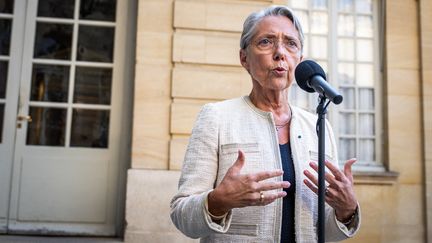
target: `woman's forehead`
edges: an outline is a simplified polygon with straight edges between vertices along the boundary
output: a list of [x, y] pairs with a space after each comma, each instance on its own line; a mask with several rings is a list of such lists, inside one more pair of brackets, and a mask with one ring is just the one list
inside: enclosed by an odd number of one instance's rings
[[292, 36], [293, 35], [298, 36], [298, 32], [295, 27], [293, 23], [288, 17], [282, 16], [267, 16], [262, 19], [256, 26], [255, 35], [268, 34], [274, 34], [283, 33], [288, 36]]

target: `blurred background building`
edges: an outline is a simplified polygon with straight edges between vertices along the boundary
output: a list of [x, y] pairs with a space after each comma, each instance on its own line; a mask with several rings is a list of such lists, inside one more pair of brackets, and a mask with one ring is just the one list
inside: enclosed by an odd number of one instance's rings
[[[247, 14], [273, 4], [282, 4], [290, 6], [300, 18], [306, 36], [304, 58], [316, 60], [327, 72], [329, 82], [344, 94], [344, 102], [338, 106], [331, 106], [328, 117], [333, 127], [339, 146], [340, 163], [351, 157], [359, 158], [355, 168], [355, 187], [362, 209], [362, 226], [359, 234], [348, 242], [432, 242], [432, 112], [432, 2], [425, 0], [206, 0], [0, 0], [0, 234], [123, 236], [126, 242], [194, 242], [175, 229], [169, 218], [169, 202], [176, 190], [184, 153], [195, 117], [203, 104], [249, 94], [251, 86], [250, 78], [240, 65], [238, 56], [240, 33]], [[293, 103], [314, 113], [317, 96], [302, 91], [294, 84], [289, 95]]]

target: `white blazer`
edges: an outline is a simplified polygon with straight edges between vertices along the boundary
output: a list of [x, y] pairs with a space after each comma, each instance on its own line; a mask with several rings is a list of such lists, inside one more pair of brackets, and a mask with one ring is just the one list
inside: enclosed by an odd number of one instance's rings
[[[232, 209], [219, 225], [212, 221], [206, 210], [206, 200], [208, 193], [214, 189], [222, 180], [227, 171], [237, 159], [239, 149], [245, 153], [245, 165], [240, 173], [253, 173], [265, 170], [282, 169], [278, 138], [272, 113], [263, 111], [254, 106], [247, 95], [243, 97], [205, 105], [199, 114], [193, 129], [183, 164], [178, 193], [173, 198], [171, 202], [171, 218], [176, 227], [187, 236], [193, 238], [201, 238], [201, 242], [280, 242], [282, 214], [282, 199], [265, 206], [255, 206]], [[308, 243], [317, 242], [317, 219], [318, 215], [317, 196], [302, 182], [306, 178], [302, 172], [309, 167], [309, 161], [318, 159], [317, 154], [318, 142], [316, 132], [316, 116], [301, 109], [292, 106], [292, 117], [290, 129], [290, 142], [295, 172], [296, 183], [295, 200], [295, 230], [297, 243]], [[360, 210], [349, 229], [337, 220], [334, 209], [326, 204], [326, 241], [339, 241], [353, 236], [358, 230], [360, 226]], [[337, 149], [333, 133], [330, 125], [326, 120], [326, 159], [338, 166]], [[282, 176], [272, 180], [282, 181]]]

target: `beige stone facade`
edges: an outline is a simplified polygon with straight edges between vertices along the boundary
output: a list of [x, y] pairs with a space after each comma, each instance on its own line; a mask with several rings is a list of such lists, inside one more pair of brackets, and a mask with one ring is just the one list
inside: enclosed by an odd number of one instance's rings
[[[250, 12], [272, 4], [283, 4], [287, 1], [217, 0], [139, 0], [135, 83], [132, 162], [127, 181], [126, 223], [125, 242], [194, 242], [179, 233], [172, 224], [169, 217], [169, 202], [176, 189], [184, 152], [195, 116], [202, 105], [211, 101], [221, 100], [247, 94], [251, 87], [248, 75], [240, 66], [238, 58], [238, 44], [243, 21]], [[357, 237], [345, 242], [401, 242], [432, 242], [432, 38], [431, 1], [396, 0], [385, 2], [384, 56], [385, 70], [383, 97], [384, 143], [384, 160], [389, 172], [378, 174], [356, 174], [355, 179], [355, 189], [362, 207], [363, 216], [362, 227]]]

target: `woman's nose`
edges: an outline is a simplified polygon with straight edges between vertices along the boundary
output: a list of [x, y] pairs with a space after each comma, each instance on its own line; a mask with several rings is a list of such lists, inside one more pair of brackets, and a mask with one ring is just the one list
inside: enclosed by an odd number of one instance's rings
[[286, 50], [283, 45], [284, 44], [277, 43], [274, 49], [274, 55], [273, 53], [274, 60], [285, 60], [286, 58]]

